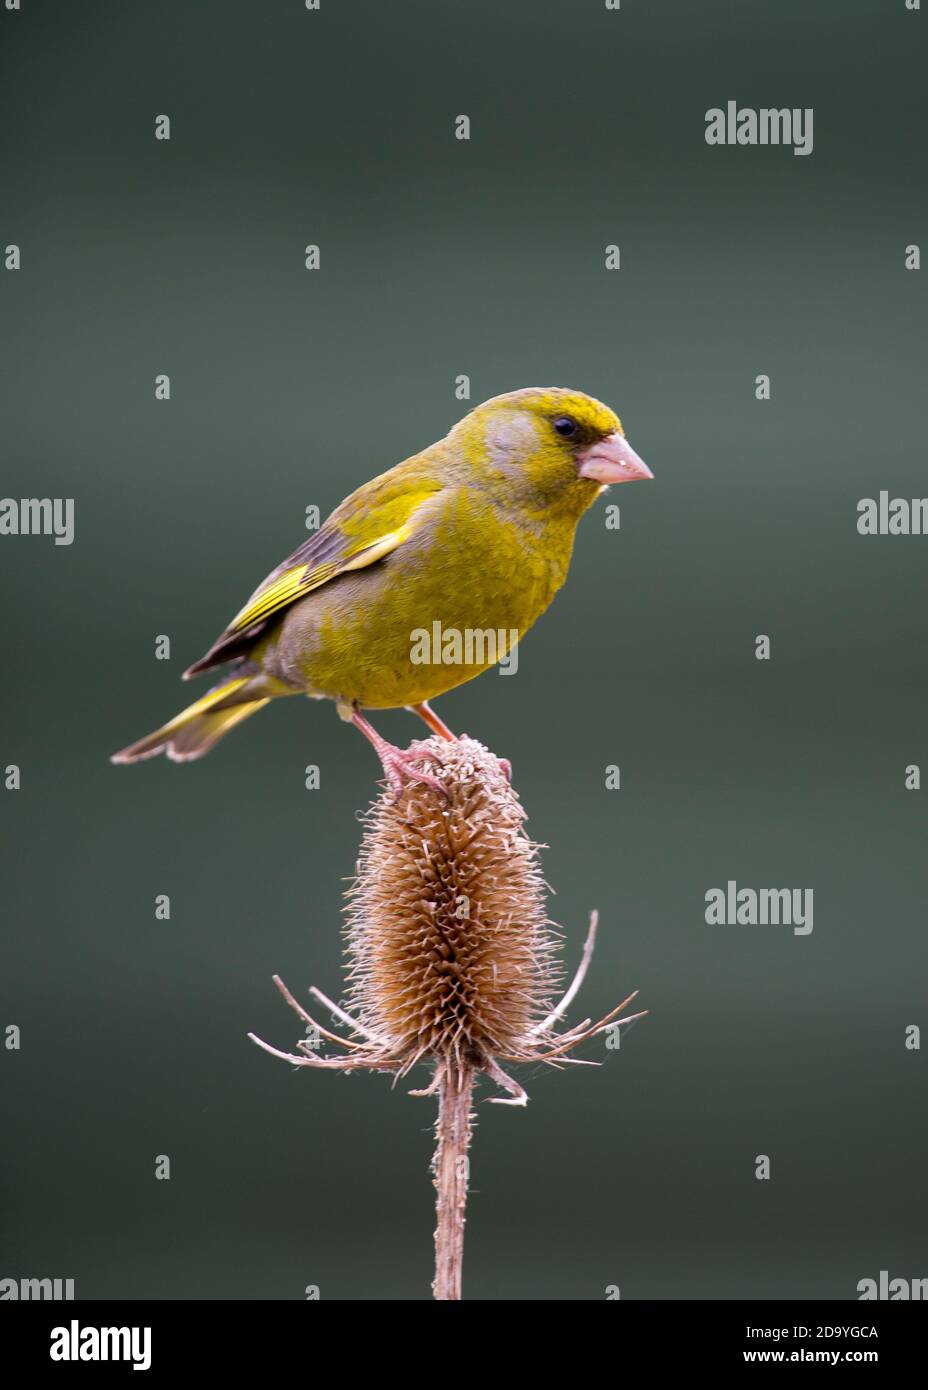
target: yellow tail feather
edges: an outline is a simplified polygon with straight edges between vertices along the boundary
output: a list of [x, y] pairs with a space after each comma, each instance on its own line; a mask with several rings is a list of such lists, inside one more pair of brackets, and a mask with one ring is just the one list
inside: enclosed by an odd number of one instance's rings
[[247, 698], [243, 689], [253, 683], [248, 676], [230, 680], [216, 687], [160, 728], [112, 756], [112, 763], [133, 763], [165, 752], [172, 761], [187, 761], [196, 759], [208, 752], [225, 733], [268, 703], [269, 697]]

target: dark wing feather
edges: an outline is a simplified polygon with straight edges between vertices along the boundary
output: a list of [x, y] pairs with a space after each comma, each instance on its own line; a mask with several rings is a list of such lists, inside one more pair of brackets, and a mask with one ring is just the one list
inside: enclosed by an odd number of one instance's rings
[[420, 477], [403, 476], [404, 464], [363, 487], [341, 504], [321, 528], [266, 577], [207, 653], [184, 672], [184, 680], [245, 653], [282, 610], [344, 573], [375, 563], [409, 538], [421, 523], [424, 504], [440, 490], [440, 484]]

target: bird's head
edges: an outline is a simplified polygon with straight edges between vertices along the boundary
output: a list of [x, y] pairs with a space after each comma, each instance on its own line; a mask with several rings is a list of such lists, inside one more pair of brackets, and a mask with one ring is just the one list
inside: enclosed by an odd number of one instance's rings
[[582, 392], [561, 388], [527, 388], [491, 398], [470, 412], [451, 432], [448, 441], [463, 448], [464, 456], [493, 480], [495, 491], [510, 495], [514, 502], [535, 512], [555, 510], [580, 515], [606, 485], [653, 478], [649, 468], [626, 441], [620, 419], [609, 407]]

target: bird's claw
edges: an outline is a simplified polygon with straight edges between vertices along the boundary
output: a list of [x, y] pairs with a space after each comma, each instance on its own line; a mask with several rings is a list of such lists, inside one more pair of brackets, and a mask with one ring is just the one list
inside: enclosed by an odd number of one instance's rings
[[384, 772], [397, 800], [407, 784], [416, 783], [429, 786], [445, 796], [449, 795], [445, 786], [435, 777], [416, 766], [416, 759], [422, 757], [422, 753], [414, 753], [410, 750], [404, 751], [391, 745], [379, 751]]

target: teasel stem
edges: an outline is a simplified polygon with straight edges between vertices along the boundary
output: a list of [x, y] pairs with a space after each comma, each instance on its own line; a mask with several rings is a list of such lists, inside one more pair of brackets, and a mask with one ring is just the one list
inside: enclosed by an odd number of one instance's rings
[[436, 1127], [437, 1146], [433, 1162], [436, 1193], [435, 1270], [432, 1292], [436, 1301], [457, 1301], [461, 1299], [465, 1217], [469, 1175], [469, 1148], [472, 1130], [471, 1111], [474, 1071], [472, 1067], [448, 1061], [442, 1064], [438, 1087], [438, 1117]]

